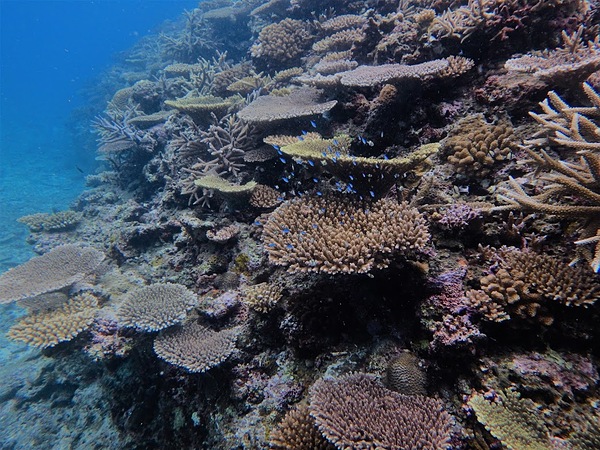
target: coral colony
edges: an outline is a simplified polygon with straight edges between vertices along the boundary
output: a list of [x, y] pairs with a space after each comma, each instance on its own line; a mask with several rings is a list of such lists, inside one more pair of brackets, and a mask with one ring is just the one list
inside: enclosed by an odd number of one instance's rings
[[203, 2], [177, 26], [141, 40], [104, 79], [113, 91], [104, 113], [95, 120], [102, 170], [88, 177], [88, 187], [70, 211], [33, 214], [19, 220], [31, 229], [30, 241], [40, 255], [0, 276], [0, 303], [18, 303], [28, 312], [7, 331], [10, 339], [42, 349], [43, 356], [57, 361], [55, 377], [81, 391], [92, 378], [103, 383], [96, 402], [104, 407], [115, 448], [306, 449], [600, 449], [599, 331], [600, 301], [600, 3], [595, 0], [427, 0], [413, 1], [219, 0]]

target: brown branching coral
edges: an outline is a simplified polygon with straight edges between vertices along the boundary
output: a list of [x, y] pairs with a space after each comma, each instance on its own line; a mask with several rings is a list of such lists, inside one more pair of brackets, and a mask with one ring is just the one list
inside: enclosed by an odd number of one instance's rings
[[353, 29], [342, 30], [332, 34], [314, 43], [312, 47], [313, 51], [320, 53], [328, 53], [332, 51], [341, 51], [350, 49], [354, 43], [361, 42], [365, 39], [365, 32], [361, 29], [351, 28]]
[[240, 231], [240, 227], [236, 224], [232, 224], [218, 229], [208, 230], [206, 234], [208, 240], [213, 242], [222, 244], [227, 242], [237, 237]]
[[310, 41], [310, 35], [308, 24], [303, 21], [287, 18], [279, 22], [268, 25], [261, 30], [257, 41], [251, 48], [251, 54], [254, 58], [258, 58], [273, 62], [280, 64], [285, 64], [299, 57], [306, 48]]
[[257, 185], [252, 194], [250, 199], [250, 203], [253, 207], [262, 209], [266, 209], [273, 208], [280, 204], [283, 200], [283, 194], [278, 191], [277, 190], [265, 185]]
[[422, 396], [406, 396], [384, 388], [374, 377], [364, 374], [352, 374], [333, 380], [320, 380], [311, 388], [310, 411], [323, 435], [338, 448], [385, 449], [407, 449], [426, 448], [434, 450], [442, 450], [448, 447], [451, 428], [451, 417], [443, 408], [440, 401]]
[[296, 406], [289, 411], [271, 434], [270, 443], [272, 448], [280, 450], [335, 450], [335, 446], [324, 438], [319, 430], [310, 414], [309, 406], [305, 403]]
[[278, 303], [282, 296], [283, 289], [279, 285], [266, 283], [260, 283], [249, 287], [244, 290], [242, 301], [254, 310], [260, 313], [268, 313]]
[[11, 339], [23, 342], [31, 346], [42, 348], [52, 347], [61, 342], [70, 341], [80, 333], [89, 327], [93, 321], [98, 308], [98, 300], [94, 295], [87, 293], [82, 293], [70, 299], [53, 310], [40, 312], [27, 316], [11, 327], [7, 335]]
[[87, 275], [93, 272], [99, 265], [105, 257], [104, 253], [90, 247], [84, 247], [70, 244], [57, 247], [45, 254], [35, 258], [0, 275], [0, 304], [6, 303], [61, 289], [83, 279]]
[[[588, 260], [594, 271], [600, 270], [600, 174], [600, 156], [596, 153], [600, 147], [600, 96], [585, 82], [582, 87], [592, 106], [587, 107], [571, 107], [554, 92], [550, 92], [547, 99], [541, 103], [543, 114], [531, 113], [532, 117], [541, 125], [541, 138], [526, 142], [526, 149], [537, 169], [535, 176], [544, 183], [542, 193], [530, 195], [519, 183], [512, 179], [509, 180], [509, 187], [499, 189], [499, 199], [509, 204], [495, 208], [496, 210], [517, 209], [554, 215], [561, 217], [585, 219], [587, 224], [583, 229], [580, 240], [575, 243], [581, 246], [581, 258]], [[564, 155], [572, 161], [564, 161], [553, 156], [545, 150], [536, 150], [537, 146], [552, 145], [575, 151], [578, 158], [573, 161], [573, 155]], [[592, 253], [583, 246], [595, 244], [595, 249]]]
[[384, 268], [388, 266], [393, 256], [397, 254], [408, 256], [423, 250], [429, 242], [429, 233], [423, 216], [415, 209], [388, 199], [379, 200], [375, 202], [363, 201], [350, 197], [340, 196], [309, 197], [305, 196], [285, 203], [272, 213], [264, 227], [263, 238], [270, 262], [277, 265], [287, 266], [289, 272], [354, 273], [365, 273], [377, 268]]
[[531, 400], [521, 399], [518, 393], [512, 390], [506, 390], [493, 402], [487, 401], [483, 395], [477, 394], [471, 397], [468, 404], [475, 412], [478, 420], [482, 424], [510, 450], [545, 450], [552, 447], [547, 430], [543, 422], [535, 412], [535, 406]]
[[240, 331], [239, 327], [215, 331], [196, 322], [189, 322], [180, 327], [163, 331], [154, 341], [154, 352], [162, 359], [169, 363], [183, 368], [191, 372], [199, 373], [205, 372], [226, 360], [236, 348], [236, 341]]
[[197, 304], [197, 296], [183, 285], [167, 283], [157, 283], [134, 290], [126, 295], [121, 304], [118, 312], [119, 320], [122, 325], [135, 328], [139, 330], [148, 332], [157, 331], [182, 321], [186, 316], [188, 311]]
[[514, 134], [511, 124], [507, 121], [502, 121], [496, 124], [489, 124], [482, 116], [474, 115], [461, 120], [443, 144], [445, 151], [449, 153], [448, 161], [455, 166], [458, 172], [473, 176], [485, 176], [489, 174], [492, 168], [496, 163], [509, 159], [518, 147], [518, 141]]
[[596, 277], [581, 267], [572, 267], [552, 257], [527, 251], [520, 251], [513, 248], [503, 248], [496, 253], [496, 270], [480, 279], [481, 290], [467, 290], [467, 296], [473, 308], [481, 313], [485, 319], [498, 322], [511, 318], [534, 320], [550, 326], [554, 319], [548, 310], [552, 303], [568, 306], [586, 306], [594, 303], [600, 296], [600, 286]]
[[288, 96], [277, 96], [271, 95], [259, 97], [244, 108], [238, 114], [239, 118], [251, 123], [267, 123], [273, 121], [305, 117], [322, 114], [333, 108], [338, 102], [334, 100], [325, 102], [318, 102], [319, 91], [308, 88], [303, 88], [292, 91]]

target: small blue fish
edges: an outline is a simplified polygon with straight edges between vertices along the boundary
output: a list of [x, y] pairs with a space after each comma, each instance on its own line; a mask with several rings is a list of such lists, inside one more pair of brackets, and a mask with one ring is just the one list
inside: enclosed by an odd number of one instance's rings
[[276, 244], [274, 243], [269, 243], [268, 246], [271, 247], [275, 247]]
[[373, 191], [369, 191], [370, 196], [374, 198], [375, 196], [374, 192]]
[[354, 180], [354, 177], [351, 175], [349, 175], [349, 179], [352, 180]]
[[366, 178], [366, 174], [364, 173], [361, 174], [363, 178]]
[[358, 166], [357, 165], [356, 159], [352, 159], [354, 160], [352, 161], [354, 166]]
[[304, 141], [304, 137], [300, 136], [298, 136], [298, 140], [300, 141]]
[[336, 147], [337, 145], [338, 147], [339, 143], [336, 138], [335, 140], [334, 138], [333, 143]]
[[363, 137], [361, 136], [360, 138], [361, 142], [365, 145], [367, 144], [367, 140]]
[[389, 157], [388, 156], [384, 154], [383, 158], [385, 159], [383, 160], [389, 160]]
[[277, 197], [277, 201], [284, 201], [284, 198], [282, 197]]
[[293, 245], [291, 244], [287, 244], [286, 247], [286, 249], [291, 249], [289, 250], [293, 249]]
[[307, 135], [307, 131], [303, 130], [301, 131], [302, 135]]
[[308, 164], [313, 167], [314, 167], [314, 162], [312, 160], [308, 160]]
[[378, 169], [380, 168], [380, 165], [378, 163], [374, 166]]
[[283, 152], [279, 149], [277, 149], [277, 153], [280, 155], [283, 155]]
[[381, 131], [380, 136], [382, 139], [384, 135], [384, 131]]
[[286, 159], [284, 157], [280, 157], [280, 161], [283, 163], [286, 163]]
[[254, 225], [259, 226], [261, 225], [261, 222], [257, 221], [256, 222], [255, 220]]
[[310, 123], [313, 128], [317, 128], [317, 125], [315, 121], [313, 120], [311, 120]]
[[317, 191], [316, 194], [318, 196], [322, 196], [322, 193], [319, 191]]
[[336, 151], [335, 154], [336, 157], [339, 158], [341, 157], [339, 156], [341, 156], [339, 151]]
[[324, 151], [323, 150], [322, 155], [325, 157], [327, 157], [327, 153]]
[[282, 231], [282, 233], [286, 234], [290, 233], [290, 230], [287, 228], [283, 228]]
[[337, 158], [335, 157], [333, 157], [332, 160], [335, 164], [337, 162]]
[[286, 177], [282, 177], [282, 180], [287, 183], [289, 183], [289, 179]]
[[302, 235], [306, 235], [307, 234], [306, 231], [302, 230], [303, 231], [300, 231], [301, 236]]
[[313, 178], [313, 182], [318, 183], [318, 179], [317, 178]]
[[313, 229], [317, 229], [318, 227], [318, 225], [316, 224], [312, 224]]
[[273, 144], [272, 147], [277, 150], [280, 150], [280, 146], [279, 146], [275, 144]]

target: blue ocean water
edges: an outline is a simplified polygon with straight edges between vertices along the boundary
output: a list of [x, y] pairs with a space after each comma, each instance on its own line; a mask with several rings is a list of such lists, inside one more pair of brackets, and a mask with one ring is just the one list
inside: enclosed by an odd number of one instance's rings
[[0, 0], [0, 272], [25, 261], [34, 255], [25, 241], [28, 233], [26, 227], [15, 220], [26, 214], [66, 209], [83, 188], [85, 175], [94, 171], [96, 164], [93, 146], [86, 146], [75, 136], [74, 128], [88, 129], [87, 116], [79, 120], [75, 112], [87, 102], [82, 90], [89, 94], [95, 78], [113, 62], [113, 56], [126, 49], [166, 20], [177, 20], [185, 9], [192, 9], [199, 3], [193, 0], [161, 1], [127, 0], [68, 1], [62, 0]]

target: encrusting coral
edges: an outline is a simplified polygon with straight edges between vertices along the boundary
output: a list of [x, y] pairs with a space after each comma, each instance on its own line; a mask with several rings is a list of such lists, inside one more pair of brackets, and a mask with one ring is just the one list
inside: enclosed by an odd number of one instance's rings
[[7, 335], [11, 339], [23, 342], [31, 346], [42, 348], [50, 348], [62, 342], [71, 340], [91, 325], [98, 309], [98, 300], [94, 295], [87, 293], [82, 293], [70, 298], [67, 302], [62, 304], [55, 309], [35, 313], [24, 318], [11, 327]]
[[183, 285], [167, 283], [156, 283], [129, 292], [122, 301], [118, 311], [119, 322], [124, 326], [132, 327], [138, 330], [147, 332], [158, 331], [172, 325], [180, 322], [185, 319], [187, 312], [197, 304], [197, 296]]
[[407, 257], [414, 256], [425, 249], [429, 240], [429, 233], [423, 216], [415, 209], [388, 199], [384, 199], [373, 202], [359, 200], [353, 197], [328, 195], [321, 197], [310, 197], [306, 196], [286, 202], [272, 213], [264, 227], [263, 240], [271, 263], [288, 267], [289, 272], [354, 273], [365, 273], [377, 268], [386, 268], [395, 255]]
[[240, 331], [239, 327], [215, 331], [196, 322], [189, 322], [179, 327], [163, 331], [154, 341], [154, 352], [162, 359], [172, 364], [196, 373], [204, 372], [220, 364], [227, 359], [236, 348], [236, 341]]
[[350, 374], [334, 380], [321, 380], [316, 382], [311, 389], [310, 400], [310, 411], [318, 427], [326, 438], [340, 448], [384, 449], [389, 450], [403, 448], [428, 448], [434, 450], [442, 450], [448, 447], [452, 422], [451, 417], [443, 408], [438, 400], [422, 396], [406, 396], [387, 389], [380, 384], [374, 377], [364, 374]]
[[70, 244], [66, 244], [55, 248], [43, 255], [35, 258], [0, 275], [0, 304], [22, 299], [61, 289], [83, 279], [87, 275], [93, 272], [105, 258], [105, 254], [93, 248]]

